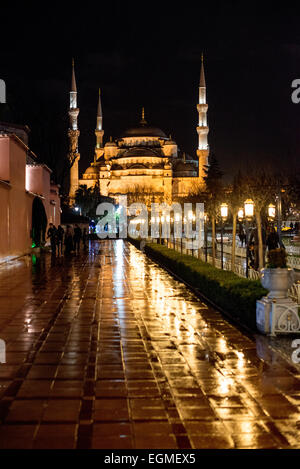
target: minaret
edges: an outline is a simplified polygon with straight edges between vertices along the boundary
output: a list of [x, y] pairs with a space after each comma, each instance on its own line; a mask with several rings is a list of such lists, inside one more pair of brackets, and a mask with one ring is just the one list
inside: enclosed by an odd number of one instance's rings
[[197, 105], [197, 110], [199, 115], [199, 119], [197, 129], [198, 136], [199, 140], [198, 145], [197, 154], [199, 162], [199, 178], [201, 178], [201, 182], [203, 182], [203, 175], [204, 177], [203, 169], [208, 163], [208, 159], [209, 151], [207, 137], [209, 130], [207, 122], [207, 114], [208, 106], [206, 102], [206, 86], [205, 79], [203, 57], [203, 53], [201, 56], [201, 70], [200, 74], [199, 95], [199, 102]]
[[68, 113], [69, 115], [69, 127], [68, 131], [69, 143], [69, 149], [68, 156], [70, 167], [70, 179], [69, 198], [69, 202], [71, 206], [74, 203], [75, 193], [78, 188], [78, 164], [80, 157], [78, 150], [78, 140], [80, 133], [78, 129], [78, 119], [79, 109], [77, 106], [77, 91], [75, 75], [74, 64], [74, 59], [72, 59], [72, 77], [71, 82], [70, 101], [70, 105]]
[[95, 158], [97, 159], [100, 155], [97, 154], [99, 153], [103, 154], [103, 151], [100, 152], [96, 150], [103, 149], [103, 137], [104, 133], [103, 126], [103, 118], [101, 102], [101, 92], [99, 87], [98, 107], [97, 108], [97, 120], [95, 132], [96, 138]]

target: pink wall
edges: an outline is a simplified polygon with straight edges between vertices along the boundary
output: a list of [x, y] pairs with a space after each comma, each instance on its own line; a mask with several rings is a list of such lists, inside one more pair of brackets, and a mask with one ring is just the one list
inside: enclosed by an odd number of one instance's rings
[[24, 252], [26, 252], [31, 243], [30, 236], [31, 219], [30, 200], [25, 191], [25, 178], [26, 152], [22, 146], [13, 139], [10, 139], [10, 179], [11, 189], [9, 195], [9, 235], [10, 253], [20, 255]]
[[0, 141], [0, 179], [4, 180], [5, 181], [9, 181], [10, 177], [9, 164], [9, 147], [10, 145], [9, 138], [1, 138]]
[[45, 197], [49, 197], [50, 189], [50, 177], [51, 171], [44, 165], [38, 165], [40, 166], [32, 165], [26, 165], [26, 190], [31, 192]]
[[[0, 183], [0, 240], [0, 256], [9, 252], [9, 199], [10, 187], [6, 184]], [[1, 151], [0, 154], [1, 156]]]
[[[51, 172], [45, 165], [37, 166], [26, 166], [26, 158], [27, 148], [11, 136], [0, 136], [0, 261], [9, 256], [19, 256], [31, 251], [32, 204], [36, 193], [41, 195], [46, 212], [48, 220], [54, 216], [53, 206], [50, 201], [55, 199], [56, 203], [55, 208], [55, 220], [56, 224], [60, 224], [60, 200], [58, 194], [50, 192], [50, 178]], [[8, 180], [9, 183], [2, 182]]]

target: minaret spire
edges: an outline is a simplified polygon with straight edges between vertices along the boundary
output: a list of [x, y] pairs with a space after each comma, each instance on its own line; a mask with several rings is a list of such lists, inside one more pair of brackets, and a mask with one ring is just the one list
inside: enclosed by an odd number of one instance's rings
[[199, 177], [203, 178], [203, 167], [208, 164], [208, 155], [209, 153], [207, 137], [209, 130], [207, 120], [207, 114], [208, 106], [206, 100], [206, 85], [204, 67], [204, 58], [202, 52], [201, 57], [201, 68], [200, 72], [199, 95], [199, 102], [197, 105], [197, 109], [199, 116], [198, 124], [197, 128], [198, 138], [198, 145], [197, 154], [199, 161]]
[[200, 82], [199, 87], [204, 88], [206, 88], [205, 76], [204, 69], [204, 61], [203, 52], [201, 55], [201, 65], [200, 78]]
[[77, 89], [75, 76], [75, 72], [74, 59], [72, 59], [72, 71], [71, 86], [70, 95], [69, 120], [69, 128], [68, 132], [69, 142], [69, 149], [68, 156], [70, 167], [70, 186], [69, 193], [70, 205], [74, 202], [75, 197], [75, 193], [78, 188], [78, 162], [80, 158], [80, 155], [78, 151], [78, 140], [80, 133], [78, 129], [78, 121], [79, 109], [77, 106]]
[[70, 99], [70, 109], [76, 109], [77, 107], [77, 90], [75, 74], [74, 58], [72, 58], [72, 76], [71, 80]]
[[143, 106], [142, 108], [142, 118], [140, 122], [140, 124], [145, 125], [147, 124], [147, 121], [145, 119], [145, 110]]
[[102, 125], [103, 117], [102, 113], [101, 96], [101, 91], [99, 87], [98, 109], [97, 107], [97, 125], [96, 129], [98, 130], [102, 130]]
[[77, 92], [77, 89], [75, 75], [75, 65], [74, 58], [72, 58], [72, 73], [71, 88], [71, 92]]
[[97, 120], [95, 132], [96, 137], [96, 141], [95, 158], [97, 158], [97, 149], [103, 148], [103, 137], [104, 133], [103, 126], [103, 118], [101, 100], [101, 91], [99, 87], [98, 107], [97, 108]]

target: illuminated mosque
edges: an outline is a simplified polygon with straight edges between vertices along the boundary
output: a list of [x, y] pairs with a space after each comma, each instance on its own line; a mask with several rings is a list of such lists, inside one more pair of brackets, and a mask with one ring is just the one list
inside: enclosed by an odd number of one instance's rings
[[203, 59], [202, 55], [199, 89], [199, 100], [197, 107], [199, 118], [197, 129], [198, 137], [198, 148], [194, 158], [181, 151], [175, 141], [161, 129], [148, 124], [143, 108], [140, 122], [137, 126], [126, 130], [116, 139], [111, 139], [104, 144], [103, 116], [100, 89], [99, 93], [95, 134], [96, 140], [94, 160], [80, 178], [78, 164], [80, 157], [78, 145], [79, 134], [78, 123], [77, 90], [73, 60], [72, 66], [69, 117], [70, 121], [68, 133], [69, 140], [70, 184], [69, 198], [71, 206], [74, 202], [75, 192], [81, 184], [91, 188], [98, 184], [101, 195], [112, 197], [117, 200], [119, 195], [127, 194], [132, 191], [146, 191], [160, 196], [164, 201], [169, 203], [179, 197], [183, 197], [196, 187], [203, 186], [204, 167], [208, 164], [208, 156], [209, 152], [207, 138], [209, 130], [207, 120], [206, 86]]

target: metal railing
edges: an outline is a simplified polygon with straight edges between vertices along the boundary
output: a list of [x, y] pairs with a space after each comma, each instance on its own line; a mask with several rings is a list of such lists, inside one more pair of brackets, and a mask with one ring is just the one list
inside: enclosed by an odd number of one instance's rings
[[[217, 268], [222, 269], [222, 262], [220, 258], [215, 258], [213, 264], [213, 257], [205, 251], [205, 248], [195, 249], [190, 249], [186, 246], [189, 246], [190, 240], [182, 238], [174, 239], [159, 239], [151, 238], [150, 241], [155, 243], [162, 244], [171, 249], [173, 249], [183, 254], [191, 255], [191, 256], [213, 265]], [[245, 261], [242, 265], [240, 262], [235, 262], [233, 270], [232, 270], [232, 266], [231, 259], [223, 259], [223, 270], [232, 271], [240, 277], [246, 278], [246, 268]], [[294, 283], [288, 292], [289, 297], [294, 301], [300, 304], [300, 281]], [[259, 280], [261, 276], [260, 272], [250, 268], [248, 270], [248, 278], [252, 280]], [[292, 267], [293, 269], [292, 265], [288, 264]]]

